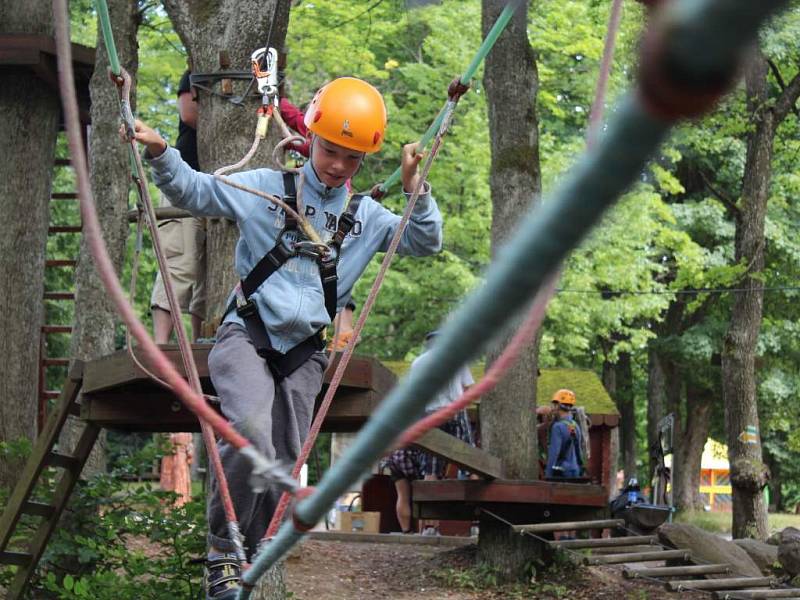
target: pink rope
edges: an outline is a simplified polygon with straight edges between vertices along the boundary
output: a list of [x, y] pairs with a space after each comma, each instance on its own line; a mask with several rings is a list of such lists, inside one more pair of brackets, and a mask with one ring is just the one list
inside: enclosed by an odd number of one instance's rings
[[601, 128], [608, 82], [610, 75], [614, 52], [616, 39], [621, 19], [622, 5], [622, 0], [613, 0], [611, 11], [608, 22], [601, 65], [593, 103], [590, 112], [587, 136], [587, 147], [592, 148]]

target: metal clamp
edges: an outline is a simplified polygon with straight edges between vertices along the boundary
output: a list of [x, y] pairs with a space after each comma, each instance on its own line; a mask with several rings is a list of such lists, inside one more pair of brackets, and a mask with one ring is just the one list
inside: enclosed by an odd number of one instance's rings
[[254, 78], [255, 77], [258, 90], [262, 97], [262, 105], [273, 104], [278, 107], [278, 86], [279, 82], [278, 73], [278, 56], [277, 51], [273, 48], [266, 48], [262, 47], [254, 51], [251, 55], [251, 67]]

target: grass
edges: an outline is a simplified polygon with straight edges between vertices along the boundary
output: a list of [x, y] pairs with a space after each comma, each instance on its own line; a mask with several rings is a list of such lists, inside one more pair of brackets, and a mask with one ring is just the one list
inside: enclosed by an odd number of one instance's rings
[[[721, 534], [731, 534], [731, 521], [732, 517], [730, 513], [720, 512], [711, 512], [695, 511], [693, 512], [683, 512], [676, 515], [675, 521], [679, 523], [684, 523], [693, 525], [710, 532]], [[772, 533], [779, 531], [789, 526], [800, 528], [800, 515], [789, 513], [772, 513], [768, 515], [769, 531]]]

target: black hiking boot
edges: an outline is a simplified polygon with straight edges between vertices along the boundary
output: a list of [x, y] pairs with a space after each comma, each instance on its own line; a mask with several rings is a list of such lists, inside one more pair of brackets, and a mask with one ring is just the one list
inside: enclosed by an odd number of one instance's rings
[[229, 553], [209, 558], [206, 562], [204, 578], [204, 584], [206, 591], [206, 600], [235, 600], [240, 589], [241, 570], [239, 561], [235, 554]]

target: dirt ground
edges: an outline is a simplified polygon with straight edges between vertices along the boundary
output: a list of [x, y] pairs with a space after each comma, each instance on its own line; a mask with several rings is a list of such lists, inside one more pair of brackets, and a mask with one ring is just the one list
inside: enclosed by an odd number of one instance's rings
[[[474, 545], [457, 548], [416, 544], [386, 544], [308, 540], [287, 561], [287, 584], [294, 600], [369, 600], [380, 598], [407, 600], [418, 598], [456, 600], [542, 599], [597, 600], [678, 600], [680, 595], [666, 592], [654, 583], [623, 579], [620, 567], [561, 569], [553, 573], [546, 573], [528, 586], [494, 586], [474, 568], [476, 549]], [[684, 592], [679, 598], [705, 597]]]

